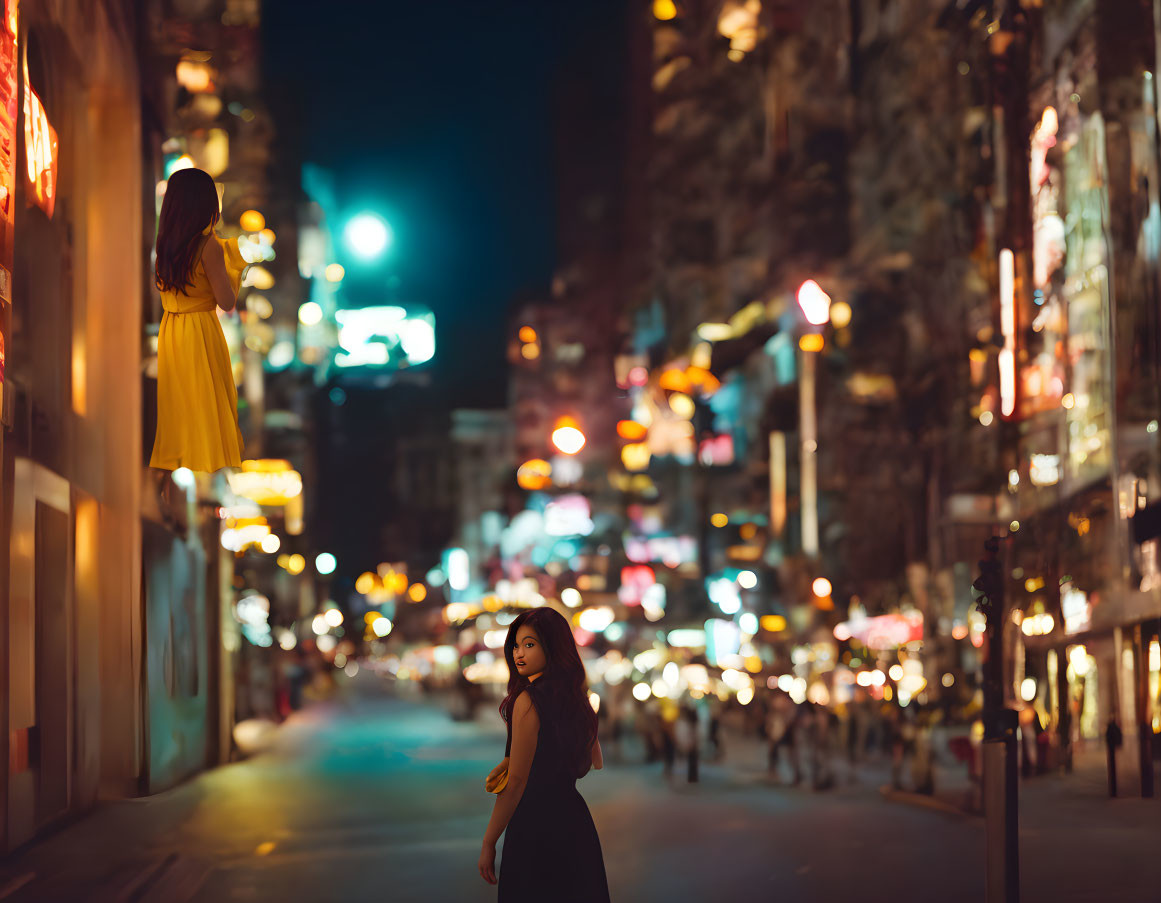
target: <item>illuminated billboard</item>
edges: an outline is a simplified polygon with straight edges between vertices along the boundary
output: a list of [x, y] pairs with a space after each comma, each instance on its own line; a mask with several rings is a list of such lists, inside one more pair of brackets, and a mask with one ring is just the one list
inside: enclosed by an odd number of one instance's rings
[[335, 363], [339, 368], [386, 367], [401, 368], [425, 363], [433, 358], [435, 353], [435, 316], [427, 311], [408, 312], [405, 308], [397, 306], [382, 306], [338, 310], [335, 315], [339, 330]]

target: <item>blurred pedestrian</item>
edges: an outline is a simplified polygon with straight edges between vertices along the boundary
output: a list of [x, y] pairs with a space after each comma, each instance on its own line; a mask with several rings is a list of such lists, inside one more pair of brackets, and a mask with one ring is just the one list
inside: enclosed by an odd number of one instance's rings
[[193, 471], [212, 472], [228, 466], [240, 467], [244, 441], [238, 426], [237, 397], [229, 350], [216, 310], [233, 311], [245, 266], [236, 239], [220, 239], [213, 231], [220, 218], [218, 194], [213, 178], [201, 169], [178, 170], [169, 178], [159, 219], [154, 276], [164, 311], [158, 338], [157, 428], [150, 466], [169, 472], [184, 467]]
[[641, 708], [636, 724], [645, 749], [645, 763], [651, 763], [657, 761], [661, 756], [659, 717], [656, 710], [656, 706], [651, 700]]
[[667, 778], [671, 779], [676, 759], [676, 749], [674, 723], [675, 717], [671, 720], [669, 710], [662, 707], [657, 720], [658, 734], [658, 744], [662, 754], [664, 766], [663, 773]]
[[768, 773], [775, 779], [779, 778], [781, 751], [788, 729], [788, 722], [779, 700], [775, 699], [768, 711], [766, 732], [768, 753], [767, 762]]
[[1066, 773], [1071, 773], [1073, 765], [1072, 726], [1073, 721], [1072, 714], [1073, 703], [1071, 699], [1067, 699], [1060, 705], [1057, 729], [1058, 733], [1058, 748], [1059, 764]]
[[708, 709], [709, 717], [708, 730], [709, 740], [713, 748], [713, 758], [715, 762], [721, 761], [724, 755], [724, 749], [721, 734], [721, 728], [722, 706], [720, 700], [713, 696]]
[[810, 750], [812, 786], [814, 790], [830, 789], [834, 783], [831, 759], [833, 730], [832, 725], [832, 715], [825, 706], [814, 704], [809, 721], [811, 736]]
[[1115, 715], [1110, 715], [1106, 730], [1105, 738], [1107, 755], [1107, 763], [1109, 796], [1115, 798], [1118, 793], [1116, 752], [1123, 743], [1123, 734]]
[[793, 777], [792, 782], [795, 786], [802, 782], [802, 759], [803, 753], [809, 742], [809, 703], [801, 702], [794, 705], [793, 716], [790, 721], [783, 747], [788, 754], [790, 760]]
[[[489, 776], [485, 786], [497, 795], [478, 861], [479, 872], [487, 883], [497, 884], [499, 903], [535, 903], [547, 899], [577, 903], [609, 903], [609, 892], [599, 838], [586, 803], [576, 789], [576, 781], [603, 764], [597, 717], [589, 701], [584, 670], [568, 620], [554, 609], [545, 607], [524, 611], [511, 623], [504, 649], [510, 675], [507, 694], [499, 709], [509, 731], [505, 758]], [[503, 834], [505, 843], [498, 880], [495, 868], [496, 845]], [[551, 887], [544, 886], [544, 875], [556, 879]]]
[[1038, 712], [1035, 723], [1036, 767], [1036, 774], [1041, 775], [1047, 774], [1051, 740], [1051, 736], [1045, 724], [1046, 718]]
[[699, 779], [699, 729], [697, 711], [690, 704], [682, 705], [679, 716], [675, 725], [675, 742], [679, 753], [687, 758], [687, 779], [689, 783], [696, 783]]
[[475, 717], [475, 710], [480, 698], [478, 685], [472, 682], [461, 669], [458, 673], [456, 679], [456, 688], [460, 701], [460, 708], [455, 720], [473, 721]]
[[1021, 761], [1021, 774], [1024, 779], [1030, 778], [1034, 774], [1035, 740], [1038, 719], [1034, 707], [1028, 706], [1021, 710], [1018, 717]]
[[302, 708], [304, 700], [304, 692], [312, 677], [312, 668], [305, 652], [301, 646], [295, 646], [292, 658], [285, 671], [288, 689], [288, 703], [290, 711], [297, 711]]
[[624, 701], [617, 695], [613, 695], [609, 705], [610, 713], [610, 733], [613, 749], [613, 755], [614, 761], [619, 762], [623, 761], [623, 736], [625, 728], [625, 724], [629, 711]]
[[836, 750], [846, 764], [846, 775], [848, 783], [855, 783], [855, 750], [856, 734], [853, 704], [840, 703], [835, 706], [834, 713], [836, 728], [835, 740], [836, 744]]
[[905, 717], [899, 709], [893, 707], [887, 717], [885, 726], [890, 749], [892, 780], [892, 787], [898, 790], [903, 788], [902, 778], [904, 770], [904, 763], [908, 753], [909, 729]]

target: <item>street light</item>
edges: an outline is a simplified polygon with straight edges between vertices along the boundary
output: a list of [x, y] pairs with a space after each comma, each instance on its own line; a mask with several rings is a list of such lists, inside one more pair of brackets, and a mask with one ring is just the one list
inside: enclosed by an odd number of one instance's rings
[[831, 299], [815, 280], [806, 280], [799, 289], [797, 295], [797, 300], [808, 322], [813, 325], [818, 326], [824, 325], [829, 322]]
[[571, 417], [562, 417], [557, 422], [551, 437], [552, 444], [562, 453], [566, 455], [577, 455], [586, 444], [586, 438], [584, 434], [579, 428], [579, 424]]
[[362, 213], [349, 220], [344, 233], [347, 243], [358, 256], [368, 260], [377, 257], [387, 248], [393, 237], [390, 229], [384, 220], [372, 213]]
[[[815, 394], [816, 384], [817, 357], [826, 345], [821, 334], [808, 331], [800, 337], [799, 411], [800, 455], [800, 522], [802, 549], [809, 556], [818, 555], [819, 547], [817, 464], [817, 410]], [[831, 299], [815, 280], [806, 280], [797, 291], [797, 300], [807, 322], [815, 327], [824, 326], [830, 321]]]

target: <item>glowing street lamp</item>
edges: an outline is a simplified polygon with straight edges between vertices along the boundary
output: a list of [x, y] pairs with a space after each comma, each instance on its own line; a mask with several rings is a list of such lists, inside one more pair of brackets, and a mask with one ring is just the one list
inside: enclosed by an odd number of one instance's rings
[[799, 289], [797, 295], [797, 300], [807, 321], [813, 325], [820, 326], [829, 323], [831, 299], [815, 280], [806, 280]]
[[564, 417], [557, 421], [551, 437], [552, 444], [563, 454], [572, 456], [578, 454], [586, 443], [586, 437], [575, 420], [569, 417]]
[[375, 214], [363, 213], [352, 218], [348, 223], [344, 232], [345, 239], [350, 248], [360, 257], [369, 260], [379, 256], [389, 245], [393, 237], [391, 231], [386, 222]]
[[[817, 357], [826, 345], [821, 334], [808, 332], [800, 337], [799, 413], [800, 455], [800, 522], [802, 549], [808, 556], [817, 555], [819, 548], [818, 504], [817, 493], [817, 405], [815, 396]], [[806, 280], [798, 290], [797, 300], [807, 322], [813, 326], [824, 326], [831, 320], [831, 299], [814, 280]]]

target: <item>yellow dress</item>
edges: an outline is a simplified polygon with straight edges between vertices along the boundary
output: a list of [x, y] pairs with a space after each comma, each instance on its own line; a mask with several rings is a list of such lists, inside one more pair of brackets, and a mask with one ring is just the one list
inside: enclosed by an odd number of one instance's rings
[[[212, 472], [221, 468], [241, 465], [243, 442], [238, 425], [236, 390], [227, 343], [216, 312], [217, 305], [200, 256], [192, 276], [193, 285], [181, 293], [162, 292], [164, 313], [158, 338], [158, 425], [150, 466], [170, 471], [182, 467], [195, 471]], [[214, 237], [224, 250], [227, 274], [236, 293], [246, 264], [235, 240]]]

